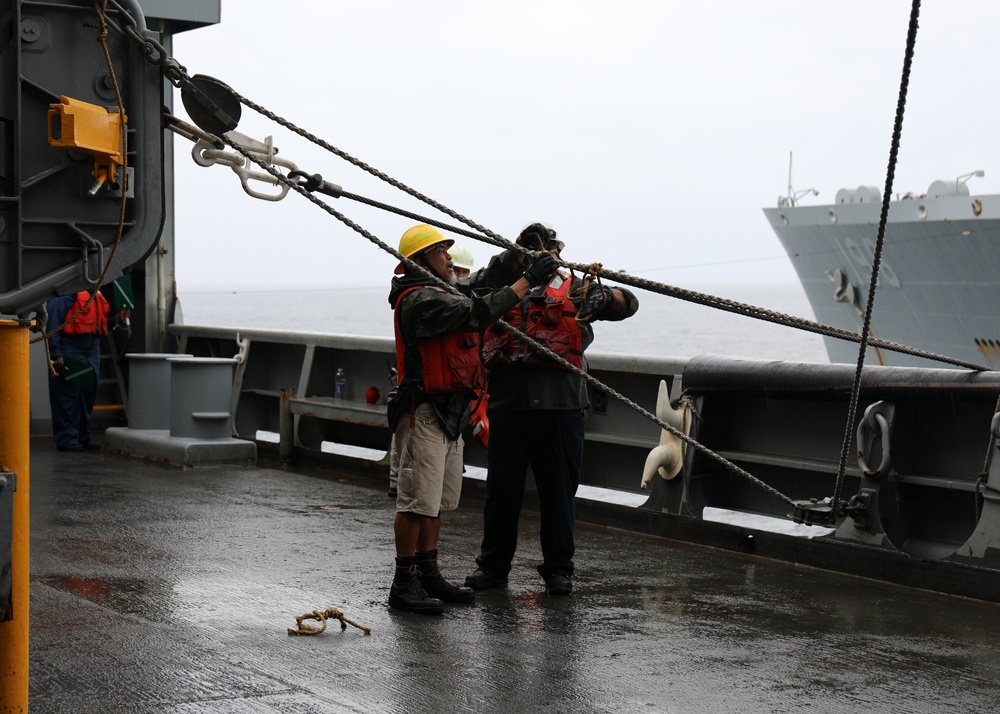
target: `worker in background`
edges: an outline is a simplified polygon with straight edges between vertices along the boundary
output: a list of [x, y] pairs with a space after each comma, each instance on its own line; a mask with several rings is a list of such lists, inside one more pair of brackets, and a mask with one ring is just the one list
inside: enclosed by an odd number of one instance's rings
[[[487, 414], [488, 397], [485, 390], [476, 390], [470, 417], [473, 435], [477, 437], [485, 448], [488, 444], [489, 424]], [[464, 244], [454, 244], [449, 250], [452, 260], [456, 277], [461, 280], [470, 277], [474, 265], [474, 258], [471, 252]]]
[[61, 451], [81, 451], [101, 448], [93, 442], [89, 425], [94, 405], [99, 377], [100, 341], [118, 321], [127, 321], [131, 312], [125, 307], [113, 315], [108, 301], [100, 291], [81, 291], [74, 294], [52, 298], [46, 305], [47, 316], [46, 331], [52, 333], [48, 339], [52, 370], [49, 379], [49, 395], [53, 433], [57, 449]]
[[[545, 253], [525, 266], [509, 283], [473, 296], [469, 286], [457, 283], [448, 249], [455, 243], [433, 227], [421, 224], [406, 231], [400, 239], [399, 253], [420, 268], [401, 262], [396, 269], [388, 299], [394, 310], [398, 384], [387, 406], [389, 425], [394, 435], [399, 458], [395, 523], [396, 569], [389, 596], [390, 607], [422, 614], [442, 614], [444, 603], [471, 602], [474, 594], [471, 588], [456, 586], [443, 578], [437, 560], [442, 511], [455, 510], [459, 504], [464, 463], [462, 431], [469, 425], [469, 409], [474, 390], [483, 388], [485, 373], [478, 345], [481, 332], [520, 302], [532, 286], [547, 284], [558, 264], [552, 256]], [[456, 288], [458, 294], [439, 286], [431, 276]]]
[[454, 273], [459, 280], [469, 277], [474, 265], [474, 258], [469, 248], [464, 245], [458, 244], [453, 244], [449, 251], [452, 258]]

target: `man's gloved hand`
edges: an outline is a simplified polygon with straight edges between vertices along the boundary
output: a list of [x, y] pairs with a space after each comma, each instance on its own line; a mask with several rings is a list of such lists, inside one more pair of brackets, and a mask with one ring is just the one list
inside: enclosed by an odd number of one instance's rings
[[529, 282], [532, 287], [545, 284], [552, 278], [559, 265], [554, 256], [548, 253], [543, 253], [538, 257], [525, 270], [523, 276]]
[[597, 282], [594, 282], [589, 285], [587, 292], [581, 311], [584, 315], [590, 315], [609, 307], [612, 303], [614, 296], [611, 288]]

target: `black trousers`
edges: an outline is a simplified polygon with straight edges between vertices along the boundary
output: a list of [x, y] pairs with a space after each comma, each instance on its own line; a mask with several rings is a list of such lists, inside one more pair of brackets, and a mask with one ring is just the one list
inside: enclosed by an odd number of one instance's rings
[[575, 499], [582, 469], [584, 438], [584, 417], [581, 409], [557, 410], [489, 411], [488, 471], [486, 484], [484, 512], [484, 536], [477, 565], [500, 575], [508, 574], [517, 546], [519, 517], [522, 508], [529, 464], [533, 473], [538, 494], [541, 516], [541, 544], [544, 562], [537, 569], [544, 578], [556, 572], [573, 575]]

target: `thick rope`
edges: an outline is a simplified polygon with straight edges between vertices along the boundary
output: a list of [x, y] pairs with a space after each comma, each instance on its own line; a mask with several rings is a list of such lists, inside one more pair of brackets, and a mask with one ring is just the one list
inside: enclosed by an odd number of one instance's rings
[[[601, 287], [601, 283], [599, 274], [603, 265], [599, 263], [592, 263], [588, 268], [582, 279], [578, 292], [570, 295], [570, 299], [577, 299], [583, 301], [589, 293], [591, 284], [595, 281], [598, 286]], [[592, 308], [586, 305], [575, 314], [575, 321], [579, 323], [587, 323], [592, 321], [595, 315], [597, 310], [603, 309], [608, 306], [602, 301], [600, 304]]]
[[294, 133], [321, 147], [396, 188], [443, 213], [471, 227], [487, 238], [485, 241], [502, 248], [509, 243], [501, 236], [445, 206], [349, 154], [308, 132], [234, 91], [234, 94], [241, 103]]
[[899, 90], [885, 185], [882, 200], [881, 210], [866, 307], [859, 343], [859, 350], [839, 465], [833, 497], [834, 517], [840, 512], [839, 496], [843, 486], [859, 396], [861, 380], [872, 315], [888, 215], [902, 129], [908, 85], [915, 45], [920, 7], [920, 0], [913, 0], [912, 4], [902, 73]]
[[[528, 254], [529, 250], [481, 226], [470, 219], [431, 199], [279, 116], [234, 91], [235, 96], [245, 105], [284, 127], [432, 207], [479, 231], [474, 232], [350, 192], [342, 192], [341, 197], [361, 203], [505, 249], [517, 251]], [[596, 275], [630, 286], [724, 311], [829, 337], [857, 343], [861, 342], [861, 335], [851, 331], [752, 305], [637, 277], [624, 272], [610, 271], [602, 269]], [[989, 367], [897, 343], [867, 336], [867, 343], [874, 347], [979, 371], [989, 371]], [[588, 272], [589, 265], [559, 260], [562, 266], [585, 273]]]
[[[596, 274], [625, 284], [748, 316], [827, 335], [950, 363], [976, 370], [985, 370], [982, 366], [880, 340], [868, 339], [867, 326], [862, 335], [729, 300], [669, 286], [602, 269]], [[399, 213], [503, 248], [531, 254], [526, 248], [517, 245], [328, 143], [234, 91], [234, 95], [241, 103], [289, 130], [428, 205], [478, 231], [481, 235], [455, 229], [356, 195], [341, 193], [346, 197]], [[557, 355], [501, 320], [497, 324], [519, 336], [525, 343], [567, 368], [573, 369], [594, 387], [618, 399], [658, 425], [735, 472], [790, 504], [795, 505], [794, 501], [667, 424], [581, 370], [577, 370]], [[314, 197], [305, 187], [283, 175], [272, 166], [266, 164], [223, 135], [222, 140], [239, 153], [364, 237], [408, 266], [416, 269], [429, 277], [433, 283], [454, 293], [454, 289], [324, 202]], [[191, 83], [184, 68], [161, 54], [156, 61], [162, 65], [169, 64], [176, 76], [170, 79], [178, 86]], [[562, 265], [586, 273], [589, 266], [560, 261]]]
[[[576, 367], [546, 347], [501, 319], [495, 324], [515, 335], [530, 347], [567, 369], [577, 373], [595, 388], [620, 401], [657, 425], [671, 433], [700, 452], [719, 463], [725, 468], [738, 475], [790, 505], [795, 506], [796, 502], [751, 474], [660, 419], [626, 397], [598, 380], [588, 373]], [[227, 137], [221, 137], [226, 144], [269, 173], [277, 180], [287, 185], [379, 247], [422, 273], [437, 285], [454, 294], [460, 294], [455, 287], [437, 277], [334, 209], [325, 202], [318, 199], [297, 182], [290, 180], [276, 169], [252, 154]]]
[[[720, 310], [832, 338], [858, 343], [862, 339], [858, 333], [795, 316], [740, 302], [634, 276], [628, 273], [605, 270], [599, 266], [596, 276], [651, 292]], [[340, 197], [352, 200], [460, 235], [509, 250], [530, 253], [525, 247], [501, 238], [500, 240], [362, 196], [344, 191]], [[874, 337], [869, 334], [867, 341], [870, 346], [977, 371], [990, 371], [989, 367], [975, 363]], [[560, 264], [570, 269], [587, 273], [593, 264], [574, 263], [560, 259]]]
[[[596, 276], [611, 279], [626, 285], [720, 310], [845, 341], [860, 342], [860, 335], [852, 331], [724, 298], [637, 277], [625, 272], [608, 271], [599, 266]], [[498, 245], [498, 241], [481, 234], [362, 196], [344, 191], [340, 196], [377, 208], [489, 244]], [[965, 368], [975, 371], [990, 371], [989, 367], [894, 342], [868, 336], [868, 342], [870, 346]], [[560, 259], [560, 264], [572, 270], [588, 271], [591, 265], [602, 264], [580, 264]], [[530, 252], [526, 248], [503, 239], [500, 247], [525, 253]]]
[[[626, 273], [600, 270], [600, 277], [613, 279], [620, 283], [715, 308], [827, 336], [860, 343], [863, 339], [872, 346], [979, 371], [987, 371], [989, 367], [871, 337], [865, 332], [861, 335], [850, 331], [730, 300], [634, 277]], [[343, 192], [344, 197], [423, 222], [499, 247], [526, 253], [530, 252], [404, 184], [312, 134], [233, 90], [234, 96], [243, 104], [289, 130], [432, 207], [479, 231], [475, 233], [455, 227], [354, 194]], [[158, 43], [137, 33], [130, 17], [122, 10], [127, 26], [126, 31], [139, 43], [144, 45], [150, 62], [160, 65], [175, 86], [193, 86], [185, 68], [169, 57]], [[586, 272], [586, 265], [561, 261], [562, 266]], [[336, 212], [331, 213], [356, 230], [355, 225]], [[256, 161], [278, 179], [287, 182], [284, 177]], [[254, 159], [230, 142], [226, 142], [249, 159]], [[305, 196], [310, 195], [305, 191], [299, 191]], [[380, 247], [387, 245], [378, 240]], [[391, 248], [387, 251], [398, 256]], [[121, 9], [115, 0], [110, 1]], [[322, 206], [323, 202], [313, 201]]]
[[[325, 631], [328, 619], [336, 619], [340, 621], [342, 631], [346, 629], [349, 624], [363, 631], [366, 636], [371, 634], [371, 629], [348, 619], [338, 608], [330, 608], [322, 611], [315, 610], [295, 618], [297, 625], [295, 629], [287, 628], [288, 635], [318, 635]], [[317, 620], [320, 624], [319, 628], [302, 625], [305, 620]]]

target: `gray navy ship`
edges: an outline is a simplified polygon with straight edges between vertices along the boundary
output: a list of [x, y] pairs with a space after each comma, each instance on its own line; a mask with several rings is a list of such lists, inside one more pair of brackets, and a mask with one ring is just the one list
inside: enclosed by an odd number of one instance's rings
[[[870, 329], [871, 336], [999, 369], [1000, 360], [1000, 195], [970, 195], [967, 179], [984, 174], [977, 171], [954, 180], [933, 182], [924, 195], [908, 193], [891, 201]], [[857, 332], [863, 324], [881, 208], [881, 190], [863, 185], [855, 189], [840, 189], [833, 205], [799, 205], [797, 192], [780, 198], [777, 207], [763, 210], [794, 266], [818, 321]], [[924, 359], [870, 347], [865, 363], [904, 366], [929, 366]], [[828, 337], [824, 340], [831, 362], [855, 363], [857, 358], [857, 344]]]

